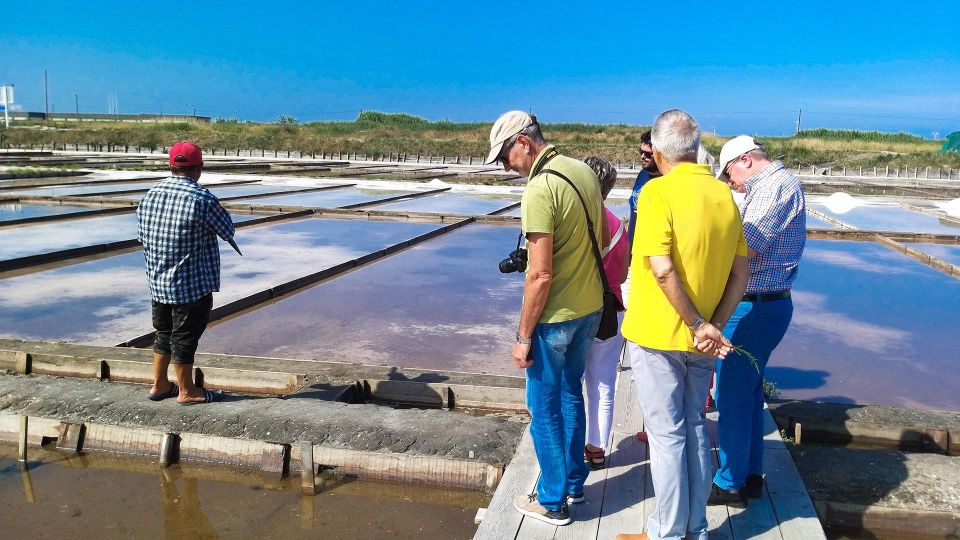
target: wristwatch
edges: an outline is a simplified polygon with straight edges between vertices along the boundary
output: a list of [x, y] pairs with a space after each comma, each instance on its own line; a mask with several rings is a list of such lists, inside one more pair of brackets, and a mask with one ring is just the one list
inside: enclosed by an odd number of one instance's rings
[[518, 332], [516, 335], [516, 341], [518, 344], [529, 345], [532, 343], [532, 338], [522, 338]]
[[705, 319], [701, 316], [698, 316], [698, 317], [693, 323], [688, 325], [689, 328], [694, 332], [695, 332], [705, 323]]

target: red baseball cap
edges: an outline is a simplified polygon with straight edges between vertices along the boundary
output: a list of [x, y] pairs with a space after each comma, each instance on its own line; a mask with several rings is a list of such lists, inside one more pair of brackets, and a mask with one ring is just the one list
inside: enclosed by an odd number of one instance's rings
[[189, 167], [201, 165], [203, 162], [201, 148], [197, 145], [191, 142], [179, 142], [171, 147], [169, 153], [169, 163], [171, 167]]

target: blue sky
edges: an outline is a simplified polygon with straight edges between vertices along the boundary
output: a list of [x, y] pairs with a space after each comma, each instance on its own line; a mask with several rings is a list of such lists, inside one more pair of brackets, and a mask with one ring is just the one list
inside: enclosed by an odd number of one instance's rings
[[77, 94], [82, 112], [107, 112], [110, 94], [115, 93], [120, 112], [193, 113], [216, 117], [271, 121], [284, 114], [303, 121], [354, 118], [361, 109], [412, 113], [432, 120], [491, 121], [502, 111], [516, 108], [533, 111], [544, 121], [650, 123], [660, 111], [678, 106], [694, 114], [705, 131], [772, 135], [792, 133], [801, 107], [803, 128], [820, 127], [909, 131], [928, 137], [960, 130], [960, 6], [956, 0], [909, 4], [889, 2], [684, 2], [680, 8], [665, 2], [394, 2], [207, 2], [174, 4], [127, 2], [36, 2], [21, 3], [0, 29], [0, 82], [16, 84], [16, 101], [26, 110], [43, 110], [43, 71], [48, 70], [50, 103], [54, 112], [73, 111]]

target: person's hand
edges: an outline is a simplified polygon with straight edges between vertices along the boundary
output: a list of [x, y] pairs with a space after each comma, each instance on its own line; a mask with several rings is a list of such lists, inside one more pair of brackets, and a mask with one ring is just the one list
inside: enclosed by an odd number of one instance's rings
[[716, 356], [722, 359], [733, 350], [733, 345], [723, 334], [721, 330], [709, 322], [704, 322], [694, 333], [694, 346], [702, 353], [712, 356]]
[[522, 369], [528, 368], [533, 364], [533, 360], [529, 357], [531, 348], [531, 345], [527, 344], [515, 343], [512, 355], [515, 366]]

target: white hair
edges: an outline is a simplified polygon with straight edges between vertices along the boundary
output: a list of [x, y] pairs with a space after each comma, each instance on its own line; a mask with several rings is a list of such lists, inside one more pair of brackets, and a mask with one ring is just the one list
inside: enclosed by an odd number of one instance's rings
[[661, 113], [657, 118], [653, 126], [651, 135], [653, 147], [665, 158], [674, 163], [697, 161], [701, 133], [697, 122], [687, 113], [678, 109], [673, 109]]

